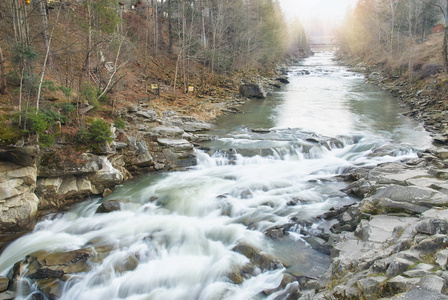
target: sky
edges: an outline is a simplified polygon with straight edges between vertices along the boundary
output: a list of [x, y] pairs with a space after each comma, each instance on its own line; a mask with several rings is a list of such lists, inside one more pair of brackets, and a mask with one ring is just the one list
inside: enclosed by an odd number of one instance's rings
[[304, 26], [308, 35], [319, 35], [320, 33], [324, 35], [328, 34], [340, 23], [349, 7], [353, 6], [358, 0], [279, 0], [280, 3], [287, 19], [291, 21], [294, 17], [298, 17]]

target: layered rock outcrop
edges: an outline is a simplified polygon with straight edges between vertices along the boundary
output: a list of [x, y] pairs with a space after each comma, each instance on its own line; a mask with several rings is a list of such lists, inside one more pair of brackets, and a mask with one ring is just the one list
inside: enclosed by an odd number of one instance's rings
[[[127, 120], [127, 130], [112, 128], [114, 141], [96, 153], [86, 152], [73, 153], [66, 145], [57, 145], [50, 149], [41, 149], [37, 146], [3, 148], [0, 151], [0, 227], [3, 232], [15, 233], [32, 229], [38, 215], [50, 210], [60, 210], [70, 204], [83, 200], [92, 195], [101, 195], [134, 176], [153, 171], [179, 170], [193, 165], [197, 162], [193, 143], [210, 139], [204, 132], [211, 129], [211, 125], [197, 120], [191, 117], [180, 117], [172, 112], [165, 112], [160, 115], [155, 111], [136, 106], [132, 106], [117, 114]], [[9, 241], [9, 235], [0, 239], [4, 242]]]
[[37, 171], [36, 162], [39, 151], [38, 147], [8, 147], [0, 150], [0, 201], [1, 205], [0, 218], [0, 228], [3, 233], [14, 231], [18, 232], [32, 228], [37, 215], [39, 200], [34, 193], [36, 185]]

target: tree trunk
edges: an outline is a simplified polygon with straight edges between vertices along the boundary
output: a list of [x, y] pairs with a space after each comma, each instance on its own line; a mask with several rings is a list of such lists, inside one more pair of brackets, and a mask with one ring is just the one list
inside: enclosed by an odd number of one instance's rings
[[445, 22], [444, 35], [442, 50], [444, 66], [445, 73], [448, 73], [448, 29], [448, 0], [446, 2], [446, 7], [444, 13]]
[[4, 95], [5, 93], [6, 95], [6, 76], [5, 71], [4, 60], [1, 45], [0, 46], [0, 93]]
[[[34, 2], [35, 4], [35, 8], [38, 12], [40, 16], [41, 20], [41, 35], [44, 45], [44, 46], [46, 52], [49, 47], [49, 40], [47, 32], [48, 28], [48, 18], [46, 10], [46, 4], [44, 0], [40, 0], [39, 2]], [[49, 53], [47, 63], [47, 65], [51, 67], [52, 65], [52, 58], [51, 53]]]
[[168, 26], [169, 38], [168, 53], [171, 54], [173, 53], [173, 39], [172, 20], [172, 2], [171, 0], [167, 0], [168, 8]]
[[39, 109], [40, 98], [42, 87], [43, 82], [47, 65], [48, 65], [50, 56], [50, 50], [51, 42], [55, 28], [58, 23], [59, 18], [62, 6], [60, 6], [58, 10], [57, 17], [48, 40], [48, 44], [46, 48], [46, 54], [45, 56], [41, 74], [41, 77], [39, 82], [38, 91], [36, 99], [36, 114], [38, 113]]
[[159, 49], [165, 50], [166, 46], [163, 36], [163, 26], [162, 22], [164, 17], [163, 12], [164, 2], [165, 1], [161, 0], [159, 8], [160, 8], [160, 12], [161, 14], [160, 16], [157, 12], [157, 25], [158, 33]]
[[442, 49], [443, 58], [444, 66], [445, 73], [448, 73], [448, 36], [448, 28], [445, 27], [444, 34], [443, 44]]

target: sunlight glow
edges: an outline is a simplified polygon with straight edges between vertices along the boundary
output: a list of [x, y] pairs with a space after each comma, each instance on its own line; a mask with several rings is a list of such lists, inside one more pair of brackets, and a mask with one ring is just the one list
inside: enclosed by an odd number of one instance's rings
[[304, 26], [307, 32], [312, 35], [323, 35], [328, 33], [342, 20], [346, 13], [348, 8], [353, 6], [357, 0], [281, 0], [279, 1], [287, 19], [291, 20], [298, 17]]

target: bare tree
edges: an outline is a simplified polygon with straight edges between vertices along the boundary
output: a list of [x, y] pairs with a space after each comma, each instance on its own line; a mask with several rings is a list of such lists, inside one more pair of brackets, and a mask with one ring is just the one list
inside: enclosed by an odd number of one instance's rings
[[1, 45], [0, 46], [0, 93], [2, 94], [6, 94], [6, 78], [4, 60], [3, 53]]

